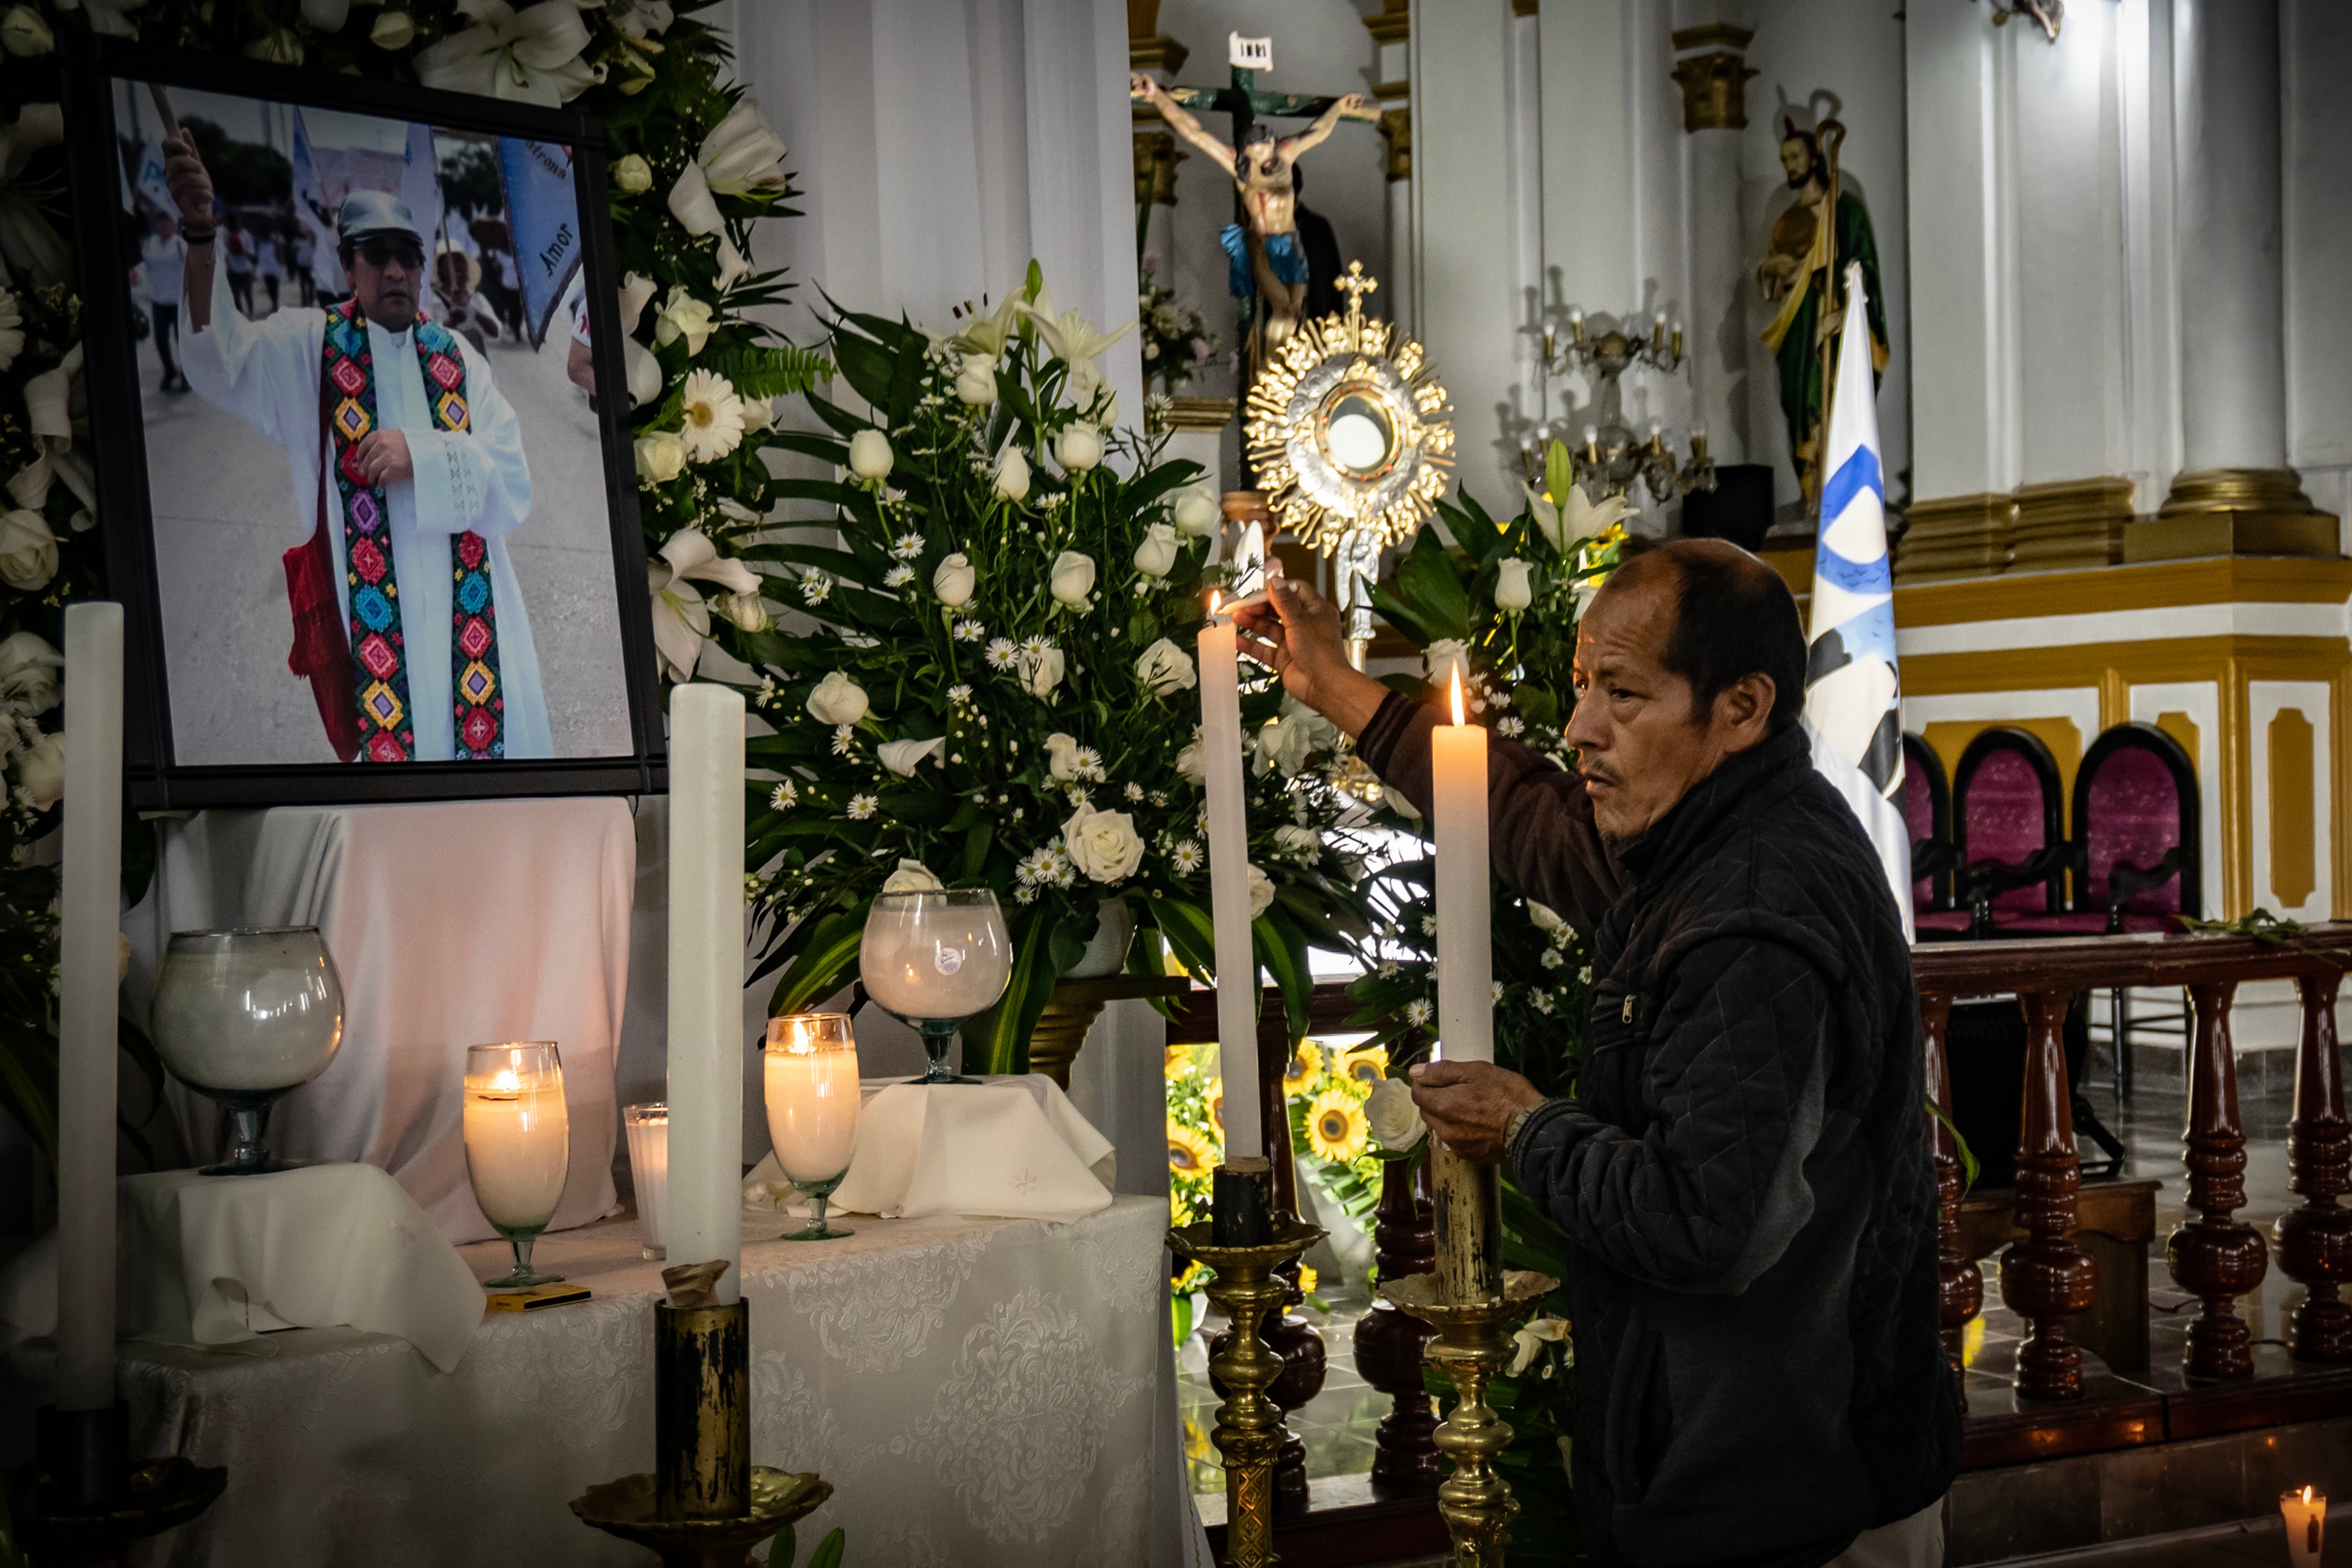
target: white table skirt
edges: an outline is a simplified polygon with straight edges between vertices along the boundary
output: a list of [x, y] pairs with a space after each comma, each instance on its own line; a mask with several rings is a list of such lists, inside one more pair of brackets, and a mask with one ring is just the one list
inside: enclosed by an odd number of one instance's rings
[[[1180, 1472], [1165, 1354], [1162, 1203], [1122, 1196], [1108, 1209], [1063, 1226], [1033, 1221], [852, 1218], [853, 1240], [782, 1244], [772, 1223], [746, 1226], [745, 1296], [751, 1303], [754, 1462], [823, 1472], [837, 1490], [801, 1528], [804, 1543], [844, 1525], [852, 1565], [1090, 1564], [1181, 1562], [1194, 1522], [1172, 1518], [1167, 1496]], [[640, 1260], [635, 1223], [620, 1220], [541, 1239], [535, 1261], [595, 1290], [593, 1301], [524, 1314], [492, 1313], [456, 1372], [439, 1375], [404, 1341], [342, 1329], [294, 1330], [218, 1350], [127, 1342], [120, 1362], [137, 1454], [173, 1453], [229, 1468], [228, 1491], [205, 1516], [148, 1549], [147, 1563], [170, 1565], [335, 1564], [337, 1568], [640, 1564], [643, 1552], [581, 1525], [566, 1506], [590, 1484], [652, 1468], [652, 1312], [662, 1265]], [[503, 1243], [462, 1249], [478, 1277], [504, 1268]]]

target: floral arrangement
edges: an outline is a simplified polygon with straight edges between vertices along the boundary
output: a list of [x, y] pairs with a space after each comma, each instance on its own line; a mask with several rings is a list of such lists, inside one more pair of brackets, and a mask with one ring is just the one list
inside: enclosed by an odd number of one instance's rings
[[1215, 350], [1218, 338], [1207, 330], [1202, 313], [1196, 309], [1178, 306], [1173, 287], [1158, 280], [1159, 257], [1148, 254], [1141, 263], [1138, 302], [1141, 360], [1147, 384], [1157, 380], [1162, 395], [1172, 396], [1181, 386], [1203, 372]]
[[[869, 900], [887, 887], [987, 886], [1006, 908], [1015, 958], [1005, 1001], [963, 1031], [967, 1068], [1024, 1072], [1029, 1035], [1058, 977], [1076, 965], [1105, 919], [1144, 928], [1127, 957], [1139, 973], [1161, 973], [1167, 952], [1196, 975], [1213, 971], [1193, 643], [1223, 571], [1207, 563], [1221, 511], [1191, 463], [1160, 461], [1158, 442], [1112, 430], [1117, 399], [1094, 362], [1128, 327], [1106, 332], [1055, 303], [1034, 263], [1023, 290], [933, 332], [866, 314], [837, 314], [826, 347], [864, 410], [807, 395], [824, 433], [777, 434], [776, 443], [835, 468], [837, 479], [776, 480], [772, 492], [823, 505], [821, 541], [751, 541], [751, 521], [728, 531], [729, 543], [794, 613], [795, 636], [742, 617], [713, 631], [720, 646], [760, 674], [752, 710], [772, 731], [750, 743], [767, 781], [755, 788], [749, 825], [755, 906], [771, 931], [761, 972], [782, 971], [772, 1005], [787, 1012], [830, 994], [851, 977]], [[1283, 989], [1295, 1034], [1305, 1027], [1309, 944], [1350, 949], [1371, 934], [1356, 889], [1363, 869], [1337, 830], [1355, 803], [1326, 777], [1338, 732], [1267, 681], [1243, 693], [1243, 719], [1251, 736], [1252, 908], [1258, 959]]]
[[[24, 0], [0, 6], [0, 464], [8, 500], [0, 512], [0, 761], [10, 785], [0, 811], [0, 1103], [46, 1151], [54, 1151], [56, 876], [40, 843], [57, 830], [64, 770], [58, 722], [62, 605], [105, 595], [103, 557], [91, 520], [93, 463], [79, 375], [82, 358], [56, 67], [61, 35], [79, 30], [136, 37], [151, 47], [234, 56], [552, 106], [568, 103], [602, 122], [607, 139], [616, 252], [627, 277], [621, 305], [648, 550], [675, 625], [663, 627], [662, 656], [672, 675], [695, 664], [682, 636], [719, 615], [762, 622], [755, 595], [705, 601], [698, 585], [758, 586], [725, 552], [778, 499], [761, 451], [772, 441], [772, 399], [815, 384], [829, 367], [744, 316], [782, 297], [783, 279], [745, 261], [752, 222], [790, 213], [783, 147], [752, 102], [719, 80], [727, 49], [692, 5], [646, 0]], [[152, 833], [126, 817], [125, 894], [139, 897], [155, 859]]]

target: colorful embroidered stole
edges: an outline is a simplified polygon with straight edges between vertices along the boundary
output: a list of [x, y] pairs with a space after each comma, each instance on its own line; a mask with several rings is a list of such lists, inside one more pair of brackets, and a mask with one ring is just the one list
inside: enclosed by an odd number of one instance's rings
[[[375, 379], [365, 321], [352, 300], [328, 309], [323, 345], [322, 395], [334, 400], [327, 421], [335, 447], [335, 478], [342, 506], [350, 642], [359, 675], [357, 699], [364, 760], [404, 763], [416, 754], [406, 647], [386, 500], [383, 489], [370, 484], [352, 457], [358, 442], [377, 426]], [[460, 760], [493, 760], [504, 756], [503, 711], [492, 588], [484, 539], [467, 530], [451, 540], [453, 584], [451, 626], [451, 714], [454, 755]], [[453, 433], [469, 429], [462, 353], [447, 330], [420, 316], [412, 332], [436, 429]]]

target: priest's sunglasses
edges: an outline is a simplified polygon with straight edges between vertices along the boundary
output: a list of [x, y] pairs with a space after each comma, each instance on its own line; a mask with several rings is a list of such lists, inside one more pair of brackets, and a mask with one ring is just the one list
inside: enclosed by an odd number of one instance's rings
[[371, 237], [354, 244], [354, 253], [373, 267], [382, 268], [396, 260], [404, 269], [414, 272], [423, 268], [424, 254], [421, 246], [413, 241]]

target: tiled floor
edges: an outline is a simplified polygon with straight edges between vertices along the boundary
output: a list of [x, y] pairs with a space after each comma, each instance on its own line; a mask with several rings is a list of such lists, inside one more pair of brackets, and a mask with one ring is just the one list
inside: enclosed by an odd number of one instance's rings
[[[2282, 1521], [2271, 1520], [2256, 1525], [2237, 1527], [2137, 1545], [2125, 1545], [2026, 1560], [2041, 1568], [2239, 1568], [2256, 1563], [2267, 1568], [2292, 1568]], [[2352, 1562], [2352, 1509], [2332, 1512], [2324, 1541], [2323, 1563], [2343, 1568]]]

